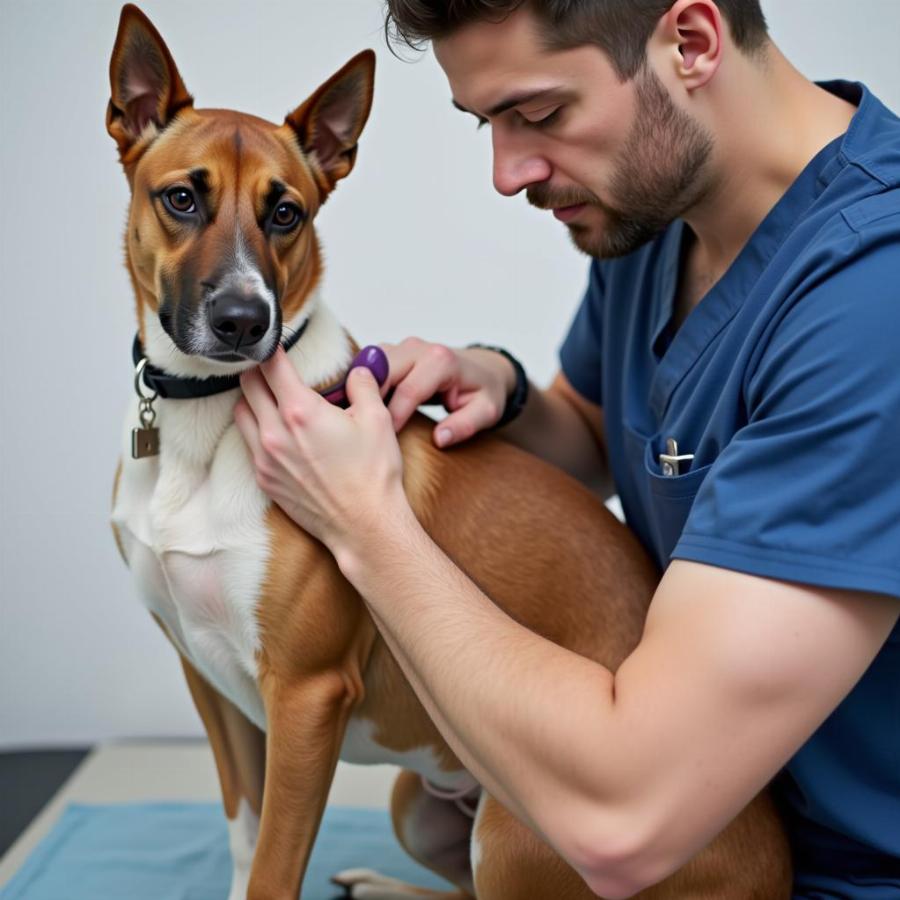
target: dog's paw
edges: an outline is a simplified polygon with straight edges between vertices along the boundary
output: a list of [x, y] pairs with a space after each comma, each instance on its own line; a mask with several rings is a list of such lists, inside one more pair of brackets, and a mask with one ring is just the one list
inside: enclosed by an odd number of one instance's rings
[[358, 868], [345, 870], [333, 876], [331, 881], [346, 891], [345, 896], [357, 900], [408, 900], [408, 898], [426, 898], [433, 893], [416, 888], [399, 880], [387, 877], [369, 869]]

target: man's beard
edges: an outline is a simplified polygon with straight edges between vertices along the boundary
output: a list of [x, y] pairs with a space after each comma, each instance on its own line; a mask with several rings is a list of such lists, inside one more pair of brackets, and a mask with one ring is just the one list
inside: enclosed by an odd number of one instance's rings
[[613, 202], [605, 203], [585, 188], [575, 187], [556, 191], [544, 183], [535, 184], [526, 189], [529, 203], [543, 209], [586, 203], [602, 210], [605, 222], [599, 228], [573, 222], [568, 226], [574, 244], [586, 254], [600, 258], [610, 258], [629, 254], [654, 238], [701, 199], [707, 188], [706, 180], [699, 177], [713, 150], [713, 139], [705, 129], [675, 105], [662, 83], [648, 66], [636, 77], [637, 112], [635, 120], [615, 167], [609, 189]]

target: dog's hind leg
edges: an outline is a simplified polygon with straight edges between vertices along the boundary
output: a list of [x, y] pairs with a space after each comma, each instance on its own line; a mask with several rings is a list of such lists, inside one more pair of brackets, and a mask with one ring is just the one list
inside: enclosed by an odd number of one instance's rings
[[220, 694], [182, 657], [182, 664], [192, 697], [206, 729], [217, 768], [228, 825], [233, 867], [232, 883], [228, 900], [246, 900], [248, 885], [262, 804], [265, 760], [265, 734], [254, 725], [229, 701]]
[[472, 841], [472, 856], [475, 891], [478, 900], [597, 900], [596, 896], [579, 876], [558, 854], [511, 814], [491, 796], [483, 792], [476, 815]]
[[470, 844], [473, 819], [458, 808], [455, 802], [436, 798], [423, 789], [421, 776], [413, 772], [403, 770], [396, 780], [392, 794], [391, 812], [394, 829], [400, 843], [413, 859], [458, 887], [459, 891], [443, 892], [416, 887], [367, 869], [346, 870], [334, 876], [333, 881], [347, 890], [347, 897], [371, 900], [393, 900], [403, 898], [430, 898], [434, 900], [463, 900], [474, 896], [470, 862]]
[[[558, 854], [515, 818], [494, 798], [484, 793], [477, 812], [473, 833], [473, 874], [477, 900], [596, 900], [596, 896], [575, 871]], [[675, 874], [633, 896], [636, 900], [789, 900], [783, 886], [790, 884], [790, 873], [783, 870], [783, 860], [788, 857], [776, 844], [784, 839], [780, 832], [765, 831], [765, 810], [758, 810], [756, 816], [740, 816], [720, 837]], [[760, 872], [744, 867], [743, 872], [751, 874], [748, 879], [735, 869], [735, 861], [749, 850], [760, 856]], [[770, 799], [762, 794], [756, 804], [770, 804]], [[770, 835], [775, 839], [776, 847], [766, 843]]]

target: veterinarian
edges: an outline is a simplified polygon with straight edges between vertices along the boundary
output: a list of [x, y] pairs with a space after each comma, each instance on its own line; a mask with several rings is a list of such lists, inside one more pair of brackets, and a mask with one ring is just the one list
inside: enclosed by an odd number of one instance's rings
[[[627, 897], [682, 866], [775, 776], [795, 852], [795, 897], [900, 898], [900, 218], [900, 121], [864, 86], [850, 82], [811, 83], [796, 71], [769, 38], [758, 0], [542, 0], [389, 1], [389, 25], [404, 40], [432, 43], [458, 108], [492, 129], [495, 189], [553, 212], [592, 261], [585, 296], [560, 351], [561, 372], [547, 390], [536, 389], [509, 355], [488, 348], [454, 349], [413, 339], [388, 347], [394, 392], [387, 409], [369, 372], [353, 372], [349, 413], [330, 406], [301, 384], [282, 353], [245, 377], [237, 421], [255, 459], [260, 484], [301, 526], [323, 540], [360, 593], [420, 698], [464, 764], [490, 792], [554, 846], [601, 896]], [[525, 630], [496, 608], [428, 538], [405, 502], [395, 431], [437, 391], [451, 414], [435, 427], [434, 442], [446, 448], [490, 429], [622, 501], [628, 523], [660, 566], [661, 577], [640, 646], [614, 674]]]

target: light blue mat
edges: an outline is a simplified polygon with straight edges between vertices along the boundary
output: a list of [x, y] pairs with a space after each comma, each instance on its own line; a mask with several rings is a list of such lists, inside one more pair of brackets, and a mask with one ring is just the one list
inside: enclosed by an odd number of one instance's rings
[[[1, 900], [226, 900], [230, 883], [231, 867], [224, 814], [219, 804], [170, 804], [72, 805], [0, 894]], [[446, 889], [446, 884], [408, 858], [395, 839], [386, 810], [334, 807], [326, 810], [303, 887], [303, 900], [331, 900], [344, 894], [328, 881], [333, 874], [345, 868], [365, 867], [424, 886]]]

